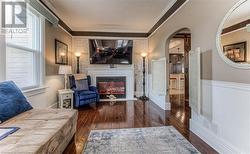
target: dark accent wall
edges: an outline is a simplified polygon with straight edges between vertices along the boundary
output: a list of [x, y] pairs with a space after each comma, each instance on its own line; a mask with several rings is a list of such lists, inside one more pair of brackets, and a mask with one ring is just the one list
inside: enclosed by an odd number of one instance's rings
[[45, 27], [45, 50], [46, 68], [46, 75], [49, 76], [54, 75], [58, 75], [59, 64], [55, 64], [55, 39], [59, 40], [64, 43], [68, 45], [68, 60], [69, 64], [73, 63], [71, 61], [72, 52], [71, 54], [72, 44], [72, 36], [63, 30], [62, 28], [53, 26], [51, 23], [46, 20]]

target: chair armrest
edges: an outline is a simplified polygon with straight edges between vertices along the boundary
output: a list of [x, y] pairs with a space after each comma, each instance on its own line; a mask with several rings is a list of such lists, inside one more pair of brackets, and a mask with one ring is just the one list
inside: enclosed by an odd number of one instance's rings
[[77, 94], [83, 91], [81, 90], [70, 89], [74, 91], [74, 94]]
[[90, 91], [94, 91], [94, 92], [98, 93], [98, 91], [96, 87], [94, 86], [90, 86], [89, 89]]

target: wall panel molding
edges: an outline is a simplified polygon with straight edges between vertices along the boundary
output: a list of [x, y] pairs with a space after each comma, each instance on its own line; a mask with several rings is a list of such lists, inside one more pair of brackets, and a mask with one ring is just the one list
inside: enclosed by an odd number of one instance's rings
[[205, 107], [202, 101], [202, 109], [206, 109], [211, 107], [212, 118], [207, 117], [207, 115], [202, 112], [199, 114], [192, 109], [192, 118], [190, 121], [190, 130], [198, 136], [216, 150], [220, 153], [250, 153], [250, 139], [250, 127], [249, 123], [250, 119], [250, 114], [249, 110], [250, 104], [250, 84], [210, 80], [202, 80], [202, 85], [203, 89], [210, 89], [202, 92], [202, 97], [209, 100], [209, 98], [212, 102], [211, 106], [207, 106], [207, 102]]

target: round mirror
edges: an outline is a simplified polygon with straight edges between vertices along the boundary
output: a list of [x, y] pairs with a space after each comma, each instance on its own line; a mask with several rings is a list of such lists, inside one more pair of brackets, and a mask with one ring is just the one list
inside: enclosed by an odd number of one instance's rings
[[237, 68], [250, 69], [250, 0], [242, 0], [236, 4], [229, 12], [224, 19], [219, 29], [219, 32], [217, 38], [217, 45], [219, 49], [219, 53], [225, 62]]

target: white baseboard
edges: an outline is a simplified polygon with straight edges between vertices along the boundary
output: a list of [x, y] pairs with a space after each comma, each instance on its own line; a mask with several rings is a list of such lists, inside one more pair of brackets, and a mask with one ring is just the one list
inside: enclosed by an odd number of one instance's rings
[[240, 154], [239, 150], [237, 150], [234, 148], [232, 148], [232, 145], [230, 145], [225, 141], [220, 138], [215, 134], [209, 130], [203, 127], [202, 125], [195, 121], [191, 119], [190, 120], [190, 130], [195, 134], [201, 138], [201, 139], [212, 147], [217, 151], [220, 153], [225, 154]]
[[171, 110], [171, 106], [170, 102], [166, 102], [166, 94], [154, 94], [152, 90], [152, 74], [150, 74], [148, 75], [149, 83], [149, 99], [158, 106], [164, 110]]
[[166, 104], [166, 110], [171, 110], [171, 103], [170, 102], [166, 102], [165, 106]]
[[165, 101], [164, 97], [166, 96], [158, 96], [151, 94], [149, 94], [149, 97], [151, 101], [152, 101], [157, 105], [164, 110], [171, 110], [171, 106], [170, 102], [165, 102]]
[[209, 80], [202, 80], [202, 110], [201, 115], [192, 110], [192, 118], [190, 121], [190, 130], [193, 132], [208, 144], [220, 153], [231, 154], [241, 154], [250, 152], [250, 143], [249, 139], [250, 127], [248, 123], [250, 119], [249, 108], [250, 102], [246, 101], [250, 99], [250, 85], [248, 84]]
[[143, 96], [143, 92], [137, 92], [139, 91], [135, 92], [136, 97], [138, 97]]

